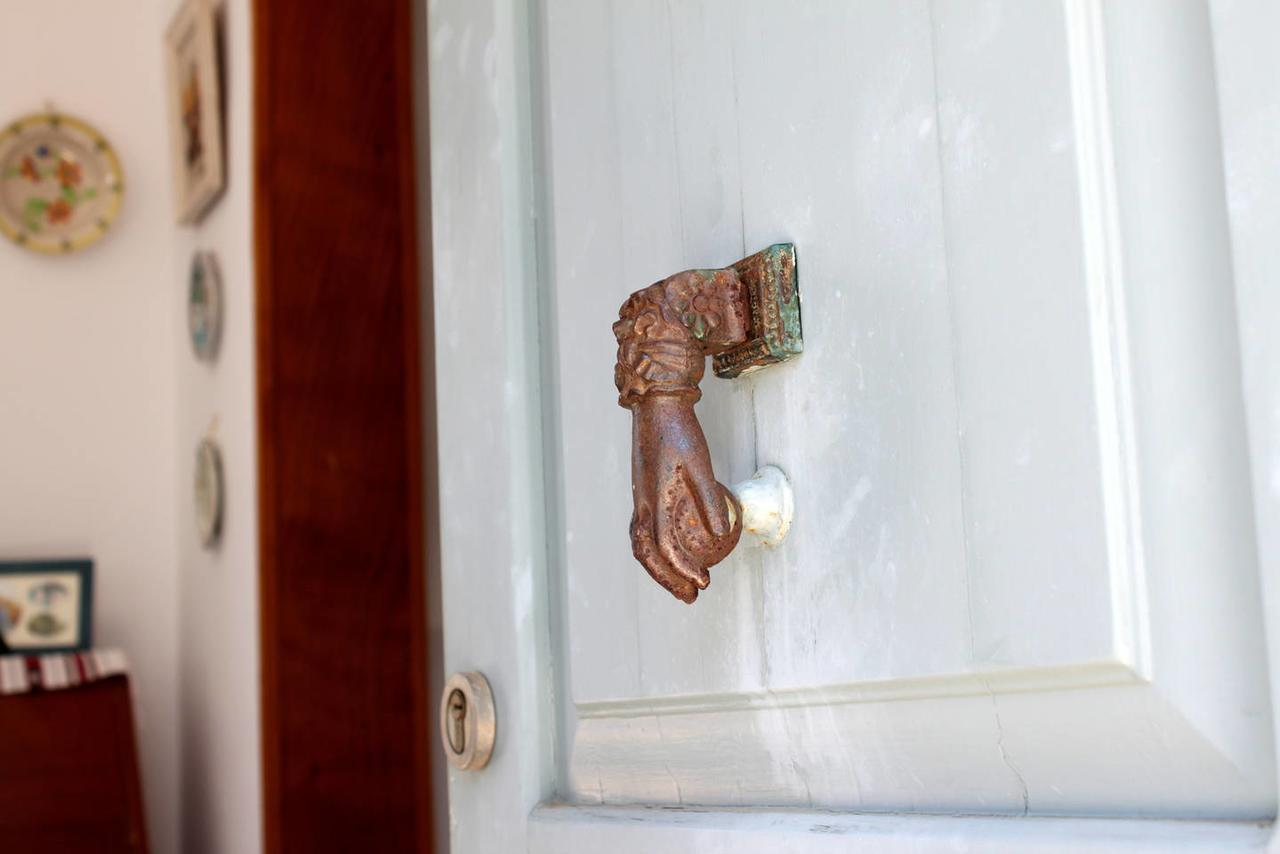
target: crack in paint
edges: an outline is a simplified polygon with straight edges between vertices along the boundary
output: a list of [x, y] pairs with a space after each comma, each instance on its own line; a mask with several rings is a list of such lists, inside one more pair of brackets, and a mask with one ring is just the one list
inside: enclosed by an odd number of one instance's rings
[[1022, 773], [1009, 757], [1004, 742], [1005, 733], [995, 694], [988, 683], [984, 679], [983, 683], [987, 690], [992, 703], [997, 734], [997, 749], [1003, 763], [1015, 777], [1020, 788], [1023, 805], [1022, 816], [1029, 816], [1029, 787]]

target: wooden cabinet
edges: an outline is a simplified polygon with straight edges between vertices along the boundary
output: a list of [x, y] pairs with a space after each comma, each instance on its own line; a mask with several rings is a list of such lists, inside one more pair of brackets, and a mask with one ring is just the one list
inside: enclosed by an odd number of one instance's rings
[[128, 679], [122, 675], [68, 690], [40, 691], [0, 697], [0, 849], [27, 854], [141, 854], [148, 851]]

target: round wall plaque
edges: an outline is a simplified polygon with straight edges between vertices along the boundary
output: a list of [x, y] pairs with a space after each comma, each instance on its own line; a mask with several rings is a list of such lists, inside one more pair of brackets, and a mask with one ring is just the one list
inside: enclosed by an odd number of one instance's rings
[[196, 252], [193, 257], [189, 275], [188, 300], [188, 326], [193, 349], [197, 357], [206, 360], [212, 360], [216, 356], [221, 334], [222, 320], [222, 289], [219, 271], [215, 256], [210, 252]]
[[220, 450], [213, 440], [204, 438], [198, 446], [195, 479], [195, 498], [197, 531], [204, 547], [212, 547], [218, 540], [221, 532], [224, 503], [224, 484]]
[[33, 251], [55, 254], [75, 252], [94, 243], [104, 235], [119, 214], [124, 190], [122, 169], [117, 155], [101, 133], [83, 121], [53, 112], [25, 116], [0, 129], [0, 231], [18, 244]]

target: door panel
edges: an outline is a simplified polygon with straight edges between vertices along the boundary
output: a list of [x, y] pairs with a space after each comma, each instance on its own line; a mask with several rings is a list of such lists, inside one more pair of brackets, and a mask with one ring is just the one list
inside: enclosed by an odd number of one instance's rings
[[[693, 612], [672, 608], [631, 566], [626, 537], [630, 436], [609, 384], [584, 382], [582, 366], [611, 363], [610, 336], [578, 332], [559, 344], [567, 490], [588, 490], [595, 502], [566, 502], [571, 620], [637, 636], [632, 654], [619, 662], [615, 645], [587, 636], [573, 646], [578, 701], [752, 688], [775, 687], [933, 675], [986, 667], [1039, 667], [1116, 659], [1131, 665], [1138, 642], [1130, 594], [1137, 581], [1123, 551], [1108, 565], [1108, 511], [1123, 549], [1125, 495], [1105, 501], [1101, 459], [1118, 456], [1114, 378], [1104, 364], [1095, 390], [1092, 340], [1110, 341], [1107, 284], [1086, 281], [1064, 22], [1056, 6], [1023, 10], [1025, 20], [1005, 23], [1006, 57], [995, 34], [979, 34], [994, 66], [1030, 69], [1026, 86], [1008, 92], [973, 73], [943, 73], [964, 63], [943, 51], [936, 70], [928, 4], [822, 4], [796, 15], [789, 4], [759, 4], [745, 26], [738, 5], [648, 6], [551, 3], [548, 26], [556, 278], [560, 329], [607, 330], [627, 292], [678, 268], [722, 262], [776, 239], [799, 244], [807, 351], [803, 359], [733, 384], [710, 383], [702, 410], [725, 480], [739, 480], [770, 459], [788, 468], [798, 487], [797, 533], [777, 554], [742, 553], [721, 569], [714, 604]], [[746, 630], [734, 656], [672, 657], [669, 647], [700, 645]], [[959, 9], [960, 32], [939, 23], [937, 37], [962, 46], [975, 42]], [[717, 80], [705, 66], [742, 63]], [[621, 572], [592, 568], [602, 558]], [[1033, 194], [1008, 189], [1039, 184]]]
[[[1197, 4], [1052, 2], [660, 2], [549, 0], [531, 5], [440, 0], [432, 11], [432, 150], [441, 398], [468, 404], [440, 414], [447, 667], [487, 671], [499, 702], [499, 744], [488, 771], [451, 778], [457, 850], [827, 850], [831, 834], [926, 851], [982, 840], [993, 850], [1048, 850], [1064, 839], [1111, 850], [1255, 844], [1265, 831], [1184, 820], [1274, 816], [1274, 753], [1232, 309], [1222, 290], [1231, 267], [1216, 129], [1210, 25]], [[772, 551], [743, 546], [712, 571], [712, 585], [690, 608], [654, 585], [630, 554], [630, 415], [615, 404], [611, 325], [628, 293], [683, 268], [724, 265], [778, 240], [796, 243], [806, 349], [799, 359], [735, 381], [706, 380], [698, 409], [721, 481], [734, 482], [773, 462], [791, 475], [798, 509], [789, 540]], [[1012, 826], [978, 818], [865, 818], [881, 813], [1167, 817], [1180, 823], [1037, 819]]]
[[[887, 810], [1258, 815], [1270, 810], [1270, 739], [1264, 720], [1230, 713], [1207, 731], [1149, 681], [1145, 562], [1136, 476], [1123, 290], [1100, 16], [1088, 3], [609, 3], [563, 0], [545, 5], [546, 105], [557, 355], [570, 728], [569, 793], [579, 801], [612, 803], [781, 804]], [[742, 548], [713, 571], [713, 585], [692, 609], [677, 604], [635, 565], [628, 546], [630, 429], [607, 378], [614, 345], [608, 330], [628, 292], [682, 268], [719, 265], [783, 239], [797, 244], [807, 352], [794, 362], [731, 382], [709, 381], [700, 409], [722, 480], [734, 482], [768, 461], [787, 469], [797, 489], [797, 518], [787, 543], [772, 551]], [[1216, 683], [1215, 668], [1257, 673], [1262, 659], [1223, 649], [1230, 661], [1201, 661], [1195, 678]], [[1255, 705], [1259, 694], [1230, 676], [1223, 708]], [[1249, 587], [1248, 575], [1217, 577]]]

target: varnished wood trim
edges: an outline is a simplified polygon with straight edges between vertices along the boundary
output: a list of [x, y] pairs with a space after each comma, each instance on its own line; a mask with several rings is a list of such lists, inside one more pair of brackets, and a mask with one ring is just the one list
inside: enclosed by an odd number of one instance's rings
[[412, 74], [412, 8], [409, 1], [326, 6], [321, 14], [310, 0], [261, 0], [254, 5], [254, 190], [259, 451], [259, 510], [264, 838], [266, 851], [431, 850], [430, 707], [426, 684], [423, 483], [433, 483], [423, 445], [422, 355], [420, 290]]

